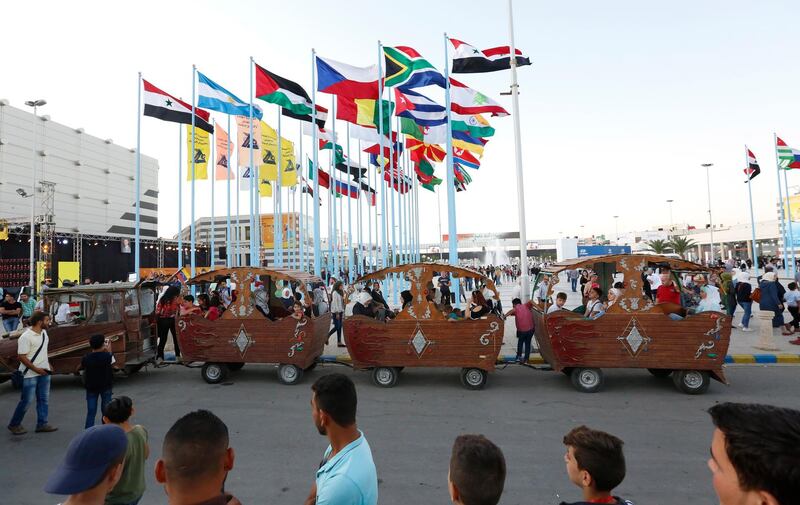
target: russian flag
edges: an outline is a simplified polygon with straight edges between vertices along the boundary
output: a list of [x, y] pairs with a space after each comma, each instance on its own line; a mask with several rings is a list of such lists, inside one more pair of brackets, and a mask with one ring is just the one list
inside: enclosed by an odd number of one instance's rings
[[359, 189], [356, 187], [338, 180], [335, 183], [335, 189], [336, 193], [353, 198], [358, 198], [359, 193]]
[[316, 60], [317, 76], [317, 91], [352, 98], [365, 98], [378, 99], [378, 81], [381, 76], [377, 65], [366, 67], [357, 67], [317, 56]]

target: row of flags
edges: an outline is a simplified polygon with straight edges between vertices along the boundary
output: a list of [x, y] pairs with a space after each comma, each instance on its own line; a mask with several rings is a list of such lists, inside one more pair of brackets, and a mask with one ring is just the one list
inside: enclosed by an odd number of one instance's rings
[[[789, 147], [781, 138], [776, 136], [776, 143], [775, 147], [780, 168], [785, 170], [800, 169], [800, 150]], [[744, 170], [748, 182], [760, 174], [761, 170], [756, 157], [748, 147], [747, 152], [747, 161], [748, 165]]]

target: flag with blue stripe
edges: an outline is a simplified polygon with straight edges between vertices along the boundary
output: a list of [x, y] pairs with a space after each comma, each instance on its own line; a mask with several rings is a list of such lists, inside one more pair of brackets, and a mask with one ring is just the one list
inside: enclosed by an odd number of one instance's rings
[[[202, 73], [198, 72], [198, 107], [233, 115], [240, 116], [250, 116], [250, 104], [243, 101], [221, 86], [210, 79]], [[259, 107], [253, 104], [253, 117], [260, 120], [263, 114]]]

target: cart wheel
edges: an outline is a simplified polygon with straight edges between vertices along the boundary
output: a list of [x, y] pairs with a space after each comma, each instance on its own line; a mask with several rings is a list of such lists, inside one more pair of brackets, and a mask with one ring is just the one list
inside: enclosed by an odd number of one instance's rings
[[604, 378], [602, 370], [598, 368], [574, 368], [571, 372], [571, 380], [574, 387], [579, 391], [587, 393], [593, 393], [599, 391], [603, 384]]
[[462, 385], [468, 389], [475, 390], [483, 389], [488, 379], [488, 375], [486, 371], [478, 368], [463, 368], [460, 374]]
[[313, 362], [313, 363], [303, 370], [306, 372], [309, 372], [313, 370], [317, 367], [318, 362], [316, 361]]
[[207, 363], [202, 366], [201, 373], [202, 377], [208, 384], [217, 384], [223, 382], [228, 377], [229, 369], [227, 365], [219, 363]]
[[678, 390], [686, 394], [695, 395], [704, 393], [708, 388], [710, 384], [710, 378], [709, 373], [705, 371], [689, 370], [675, 371], [672, 377], [675, 385]]
[[394, 387], [397, 383], [399, 376], [399, 369], [392, 367], [377, 367], [372, 370], [372, 380], [375, 385], [386, 388]]
[[660, 369], [648, 368], [648, 370], [654, 377], [658, 377], [661, 378], [668, 377], [671, 373], [672, 375], [673, 370], [669, 369]]
[[560, 372], [569, 377], [571, 376], [572, 368], [563, 368]]
[[301, 379], [303, 375], [303, 370], [295, 365], [287, 364], [281, 364], [278, 368], [278, 378], [281, 383], [285, 385], [294, 385], [298, 383]]
[[245, 363], [241, 362], [236, 362], [232, 363], [227, 363], [228, 368], [232, 371], [238, 371], [242, 369], [244, 367]]

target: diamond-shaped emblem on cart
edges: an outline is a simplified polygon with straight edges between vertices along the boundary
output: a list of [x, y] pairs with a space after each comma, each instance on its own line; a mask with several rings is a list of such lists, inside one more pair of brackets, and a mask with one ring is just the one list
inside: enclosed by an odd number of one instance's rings
[[616, 338], [621, 341], [626, 349], [633, 356], [637, 356], [642, 350], [646, 351], [651, 339], [646, 334], [639, 324], [636, 318], [632, 318], [622, 335]]
[[243, 356], [249, 347], [253, 345], [254, 341], [246, 332], [243, 325], [241, 325], [240, 329], [234, 338], [230, 341], [239, 351], [242, 356]]
[[423, 333], [421, 328], [417, 327], [416, 331], [410, 342], [412, 346], [416, 352], [420, 357], [427, 347], [429, 342]]

